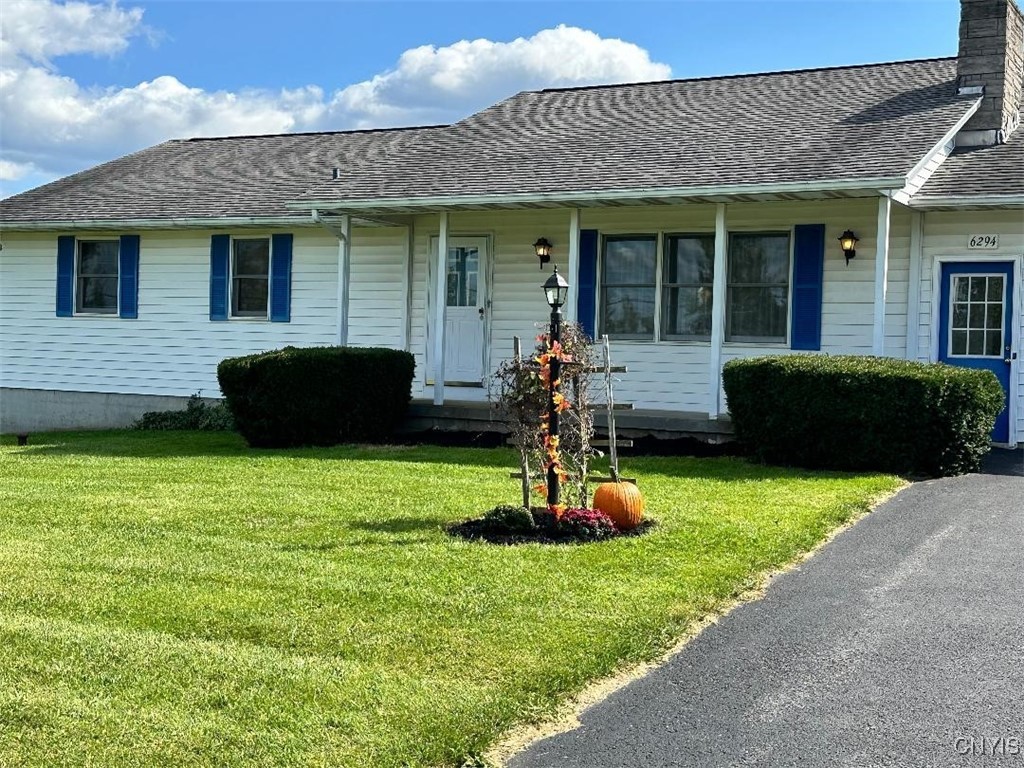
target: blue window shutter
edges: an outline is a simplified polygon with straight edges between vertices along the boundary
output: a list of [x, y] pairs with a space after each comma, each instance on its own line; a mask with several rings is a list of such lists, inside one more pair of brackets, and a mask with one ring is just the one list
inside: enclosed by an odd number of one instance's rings
[[230, 235], [212, 235], [211, 240], [210, 303], [210, 320], [221, 321], [228, 319], [228, 292]]
[[289, 234], [274, 234], [272, 237], [270, 277], [270, 322], [290, 322], [290, 297], [293, 235]]
[[72, 317], [74, 312], [74, 269], [76, 242], [74, 236], [58, 236], [57, 241], [57, 275], [56, 298], [56, 317]]
[[119, 254], [119, 314], [121, 318], [137, 319], [138, 315], [138, 292], [140, 241], [140, 235], [122, 235], [120, 239]]
[[596, 339], [596, 305], [599, 234], [597, 230], [580, 230], [577, 301], [577, 318], [585, 333], [592, 339]]
[[825, 225], [820, 224], [796, 225], [794, 229], [794, 256], [791, 348], [797, 350], [821, 350], [821, 338], [825, 236]]

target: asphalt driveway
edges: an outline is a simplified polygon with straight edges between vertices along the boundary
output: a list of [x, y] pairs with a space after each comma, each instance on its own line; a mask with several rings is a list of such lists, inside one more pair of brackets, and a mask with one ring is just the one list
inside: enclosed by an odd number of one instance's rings
[[763, 599], [742, 606], [704, 632], [665, 665], [583, 713], [579, 729], [537, 743], [510, 761], [511, 768], [703, 766], [952, 766], [1024, 765], [1024, 452], [994, 452], [982, 474], [917, 483], [901, 492], [798, 568], [776, 578]]

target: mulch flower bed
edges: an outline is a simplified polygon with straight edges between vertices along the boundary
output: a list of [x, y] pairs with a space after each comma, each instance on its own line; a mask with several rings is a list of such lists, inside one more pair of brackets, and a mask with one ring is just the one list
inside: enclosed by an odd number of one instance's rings
[[448, 526], [446, 530], [452, 536], [499, 545], [515, 545], [532, 543], [555, 544], [580, 544], [608, 540], [613, 538], [642, 536], [653, 530], [658, 523], [652, 519], [645, 519], [637, 527], [627, 531], [618, 530], [605, 514], [597, 510], [581, 509], [568, 509], [559, 517], [545, 508], [534, 508], [528, 511], [522, 507], [502, 506], [496, 508], [482, 517], [468, 520]]

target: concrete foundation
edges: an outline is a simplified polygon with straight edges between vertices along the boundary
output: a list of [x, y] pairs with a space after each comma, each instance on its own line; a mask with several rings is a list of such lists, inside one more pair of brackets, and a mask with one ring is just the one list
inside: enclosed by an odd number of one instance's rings
[[[145, 412], [156, 411], [183, 410], [187, 404], [189, 397], [100, 393], [10, 388], [0, 388], [0, 434], [10, 434], [70, 430], [88, 430], [128, 427]], [[208, 403], [220, 402], [215, 399], [203, 398]]]

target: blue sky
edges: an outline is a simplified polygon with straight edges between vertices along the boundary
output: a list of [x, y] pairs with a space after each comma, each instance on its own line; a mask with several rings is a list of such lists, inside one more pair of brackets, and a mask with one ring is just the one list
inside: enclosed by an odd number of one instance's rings
[[169, 138], [203, 135], [363, 128], [453, 121], [521, 89], [841, 65], [956, 54], [958, 0], [816, 0], [577, 2], [255, 2], [251, 1], [57, 2], [50, 0], [5, 0], [0, 25], [0, 193], [8, 195]]

